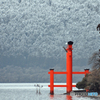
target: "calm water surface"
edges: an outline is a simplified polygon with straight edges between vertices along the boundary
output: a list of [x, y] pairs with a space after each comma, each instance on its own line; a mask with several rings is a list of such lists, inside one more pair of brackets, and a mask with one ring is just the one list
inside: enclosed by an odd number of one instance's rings
[[[73, 96], [61, 95], [66, 92], [66, 88], [55, 88], [55, 93], [54, 95], [50, 95], [49, 93], [50, 91], [48, 87], [49, 83], [38, 83], [40, 86], [43, 85], [42, 89], [41, 87], [40, 90], [41, 94], [37, 93], [37, 90], [39, 93], [39, 88], [34, 87], [34, 85], [37, 85], [37, 83], [1, 83], [0, 86], [0, 100], [100, 100], [100, 98], [96, 98], [82, 97]], [[75, 89], [77, 88], [72, 88]]]

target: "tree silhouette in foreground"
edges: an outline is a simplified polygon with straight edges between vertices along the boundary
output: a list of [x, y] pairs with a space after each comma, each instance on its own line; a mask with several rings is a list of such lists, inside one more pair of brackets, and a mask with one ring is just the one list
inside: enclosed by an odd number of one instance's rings
[[90, 58], [89, 60], [89, 64], [93, 65], [92, 66], [92, 69], [90, 73], [91, 74], [87, 74], [86, 77], [84, 77], [82, 81], [77, 83], [76, 86], [76, 87], [80, 89], [80, 88], [85, 89], [89, 89], [89, 91], [92, 91], [100, 93], [100, 50], [94, 53], [93, 54]]
[[97, 29], [97, 31], [100, 31], [100, 24], [98, 24]]

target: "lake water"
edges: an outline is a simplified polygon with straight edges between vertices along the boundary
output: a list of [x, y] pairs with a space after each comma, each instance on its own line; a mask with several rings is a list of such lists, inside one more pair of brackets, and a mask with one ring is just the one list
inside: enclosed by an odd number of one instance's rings
[[[66, 92], [66, 88], [57, 88], [53, 89], [55, 90], [54, 92], [56, 93], [53, 95], [48, 94], [50, 93], [50, 90], [48, 86], [50, 84], [48, 83], [0, 83], [0, 100], [100, 100], [100, 98], [96, 98], [84, 97], [70, 96], [64, 95], [62, 94]], [[38, 84], [41, 86], [43, 85], [42, 89], [41, 87], [40, 89], [41, 94], [37, 93], [37, 90], [39, 93], [39, 88], [37, 88], [33, 85], [37, 85]], [[73, 88], [73, 90], [75, 90], [78, 88]]]

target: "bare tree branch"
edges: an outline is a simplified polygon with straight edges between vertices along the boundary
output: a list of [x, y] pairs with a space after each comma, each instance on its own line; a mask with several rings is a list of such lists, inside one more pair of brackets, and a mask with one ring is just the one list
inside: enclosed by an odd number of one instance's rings
[[100, 68], [100, 51], [94, 53], [93, 54], [90, 58], [88, 63], [91, 64], [92, 64], [92, 69], [96, 69]]

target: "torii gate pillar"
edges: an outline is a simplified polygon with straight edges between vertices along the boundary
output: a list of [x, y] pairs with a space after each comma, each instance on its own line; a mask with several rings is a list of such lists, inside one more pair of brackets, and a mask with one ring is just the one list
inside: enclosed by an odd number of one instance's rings
[[67, 53], [66, 51], [66, 67], [67, 73], [67, 77], [66, 82], [67, 80], [66, 84], [67, 82], [67, 89], [66, 89], [68, 94], [69, 93], [72, 91], [72, 50], [73, 50], [72, 46], [73, 42], [71, 40], [70, 42], [69, 40], [68, 45], [66, 49]]
[[[66, 87], [66, 93], [68, 93], [68, 94], [72, 91], [72, 87], [76, 87], [76, 85], [72, 85], [72, 74], [85, 74], [86, 77], [86, 73], [87, 74], [91, 73], [89, 71], [89, 69], [85, 69], [85, 71], [83, 72], [73, 72], [72, 69], [72, 52], [73, 48], [72, 47], [73, 43], [74, 42], [70, 41], [69, 40], [67, 48], [64, 47], [64, 48], [66, 52], [66, 72], [54, 72], [54, 69], [50, 69], [50, 72], [47, 73], [50, 74], [50, 85], [48, 85], [50, 88], [50, 94], [54, 94], [54, 87]], [[66, 81], [66, 85], [54, 85], [54, 74], [66, 74], [66, 79], [67, 77]]]

